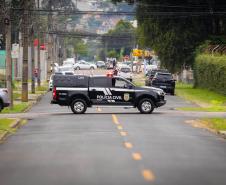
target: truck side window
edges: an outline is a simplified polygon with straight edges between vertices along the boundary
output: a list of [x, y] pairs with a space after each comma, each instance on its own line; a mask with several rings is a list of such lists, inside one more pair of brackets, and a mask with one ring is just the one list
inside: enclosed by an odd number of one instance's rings
[[128, 86], [128, 83], [125, 81], [119, 78], [113, 78], [112, 81], [112, 86], [118, 88], [124, 88]]
[[109, 87], [110, 86], [109, 79], [105, 77], [93, 77], [90, 84], [92, 87]]

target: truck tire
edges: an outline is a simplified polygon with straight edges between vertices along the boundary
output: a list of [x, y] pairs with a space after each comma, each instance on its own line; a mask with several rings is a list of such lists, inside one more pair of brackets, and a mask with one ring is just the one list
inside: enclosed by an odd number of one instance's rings
[[151, 114], [153, 111], [155, 107], [154, 108], [154, 104], [151, 99], [149, 99], [145, 98], [145, 99], [140, 100], [138, 104], [138, 111], [139, 109], [140, 113], [145, 114]]
[[94, 70], [95, 69], [92, 65], [90, 68], [90, 70]]
[[85, 113], [87, 109], [87, 105], [86, 101], [85, 101], [82, 99], [75, 99], [71, 104], [71, 109], [74, 114], [81, 114]]
[[80, 70], [80, 67], [78, 66], [74, 69], [76, 70]]

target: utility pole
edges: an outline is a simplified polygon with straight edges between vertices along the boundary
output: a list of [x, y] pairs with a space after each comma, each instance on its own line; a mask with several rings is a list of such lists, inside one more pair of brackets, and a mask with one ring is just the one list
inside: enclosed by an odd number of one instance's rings
[[22, 102], [28, 102], [28, 6], [30, 2], [29, 0], [23, 0], [24, 9], [22, 21], [22, 25], [23, 41], [23, 62], [22, 79]]
[[[33, 20], [33, 14], [30, 14], [30, 26], [31, 24], [30, 31], [30, 39], [31, 55], [31, 79], [32, 81], [31, 86], [31, 90], [32, 94], [35, 94], [35, 78], [34, 73], [35, 69], [34, 58], [34, 30], [33, 23], [32, 18]], [[31, 2], [34, 3], [35, 3], [34, 0]], [[32, 7], [33, 9], [33, 4]]]
[[[53, 70], [53, 51], [52, 40], [53, 42], [52, 35], [50, 34], [48, 34], [48, 61], [47, 66], [48, 72], [48, 76], [50, 76], [50, 71], [51, 65]], [[52, 28], [52, 15], [50, 12], [48, 15], [48, 32], [50, 32]], [[48, 8], [51, 10], [52, 8], [52, 0], [49, 0]]]
[[7, 15], [5, 19], [4, 19], [6, 35], [6, 86], [8, 90], [9, 94], [10, 104], [10, 108], [14, 107], [13, 106], [13, 96], [12, 79], [12, 68], [11, 51], [11, 27], [10, 8], [11, 10], [10, 4], [8, 8], [7, 6]]
[[34, 38], [34, 33], [33, 26], [32, 24], [31, 33], [30, 43], [31, 47], [31, 81], [32, 79], [31, 88], [32, 94], [35, 94], [35, 77], [34, 73], [35, 69], [34, 58], [34, 42], [33, 44]]
[[77, 11], [78, 8], [78, 4], [77, 0], [75, 2], [75, 7]]
[[[38, 78], [37, 83], [38, 81], [38, 87], [40, 87], [41, 83], [41, 72], [40, 57], [40, 23], [39, 25], [40, 21], [39, 23], [40, 19], [40, 13], [38, 12], [37, 28], [37, 35], [38, 41], [37, 52], [37, 56], [38, 60], [37, 58], [38, 72]], [[37, 3], [38, 11], [40, 8], [40, 0], [38, 0]]]

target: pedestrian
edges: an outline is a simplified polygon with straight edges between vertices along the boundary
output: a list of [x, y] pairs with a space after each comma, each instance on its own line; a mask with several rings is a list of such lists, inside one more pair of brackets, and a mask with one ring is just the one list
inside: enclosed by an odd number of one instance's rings
[[113, 70], [116, 66], [116, 59], [113, 59]]

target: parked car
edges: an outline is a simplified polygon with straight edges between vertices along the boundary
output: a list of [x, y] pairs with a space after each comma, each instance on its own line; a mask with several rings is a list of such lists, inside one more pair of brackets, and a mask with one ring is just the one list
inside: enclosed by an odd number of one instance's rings
[[70, 65], [62, 65], [64, 66], [59, 66], [58, 69], [57, 73], [58, 72], [62, 72], [60, 73], [69, 72], [73, 72], [74, 74], [74, 66]]
[[96, 64], [97, 68], [106, 68], [106, 65], [104, 61], [97, 61]]
[[53, 87], [53, 75], [51, 75], [49, 79], [49, 90], [52, 91]]
[[127, 62], [118, 62], [117, 65], [118, 68], [129, 67], [132, 67], [128, 65], [130, 64]]
[[68, 65], [74, 66], [75, 64], [75, 62], [71, 61], [63, 61], [63, 66]]
[[58, 75], [63, 75], [63, 73], [61, 72], [56, 72], [53, 74]]
[[86, 62], [84, 61], [80, 61], [74, 65], [74, 69], [76, 70], [85, 69], [93, 69], [91, 70], [97, 69], [97, 66], [95, 64]]
[[154, 87], [159, 88], [163, 90], [167, 93], [171, 93], [169, 94], [173, 95], [175, 94], [175, 80], [174, 80], [172, 75], [171, 73], [167, 73], [157, 72], [151, 82], [151, 86]]
[[130, 81], [132, 81], [132, 75], [133, 77], [132, 72], [130, 67], [125, 67], [127, 66], [120, 68], [118, 71], [118, 76], [122, 77]]
[[168, 70], [164, 69], [160, 69], [158, 70], [149, 70], [146, 75], [145, 81], [145, 85], [147, 86], [151, 86], [151, 82], [157, 72], [169, 73], [168, 72]]
[[10, 104], [8, 92], [9, 91], [5, 88], [0, 88], [0, 113], [6, 106], [7, 108]]
[[58, 63], [54, 63], [51, 65], [51, 69], [50, 67], [51, 72], [55, 72], [58, 71], [58, 67], [59, 67]]

